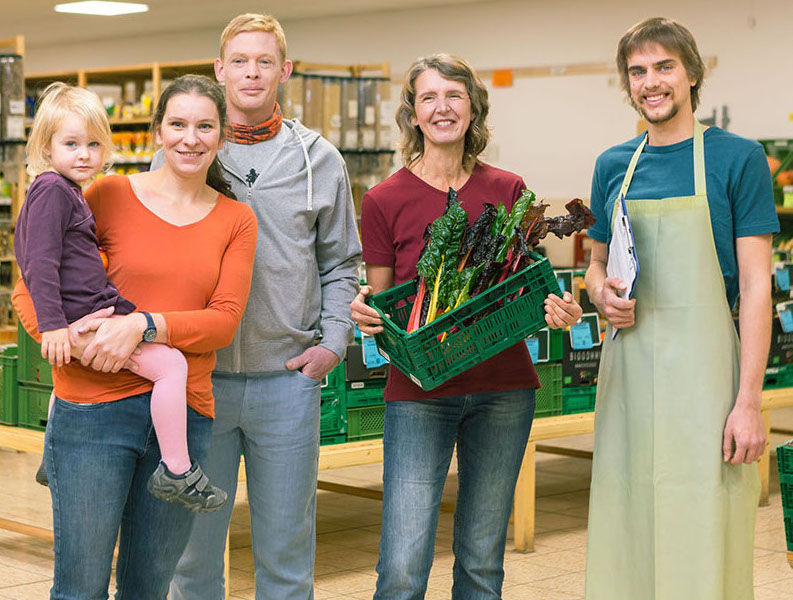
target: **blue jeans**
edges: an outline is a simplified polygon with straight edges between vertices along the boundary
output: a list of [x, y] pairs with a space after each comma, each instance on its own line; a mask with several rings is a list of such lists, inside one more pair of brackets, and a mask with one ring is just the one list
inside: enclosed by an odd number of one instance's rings
[[[94, 404], [76, 404], [56, 398], [45, 436], [45, 457], [52, 499], [55, 543], [54, 583], [51, 592], [51, 600], [107, 600], [113, 552], [120, 529], [119, 552], [116, 569], [117, 600], [163, 600], [178, 560], [187, 542], [195, 516], [183, 508], [154, 498], [146, 489], [147, 480], [160, 462], [160, 453], [150, 416], [150, 393], [145, 393], [117, 401]], [[191, 456], [201, 463], [209, 447], [212, 420], [188, 408], [188, 443]]]
[[456, 442], [458, 467], [458, 490], [454, 522], [454, 557], [452, 599], [457, 600], [500, 600], [504, 574], [503, 562], [508, 524], [516, 482], [534, 416], [534, 389], [501, 391], [418, 401], [386, 402], [384, 438], [383, 513], [377, 587], [374, 600], [416, 600], [424, 598], [432, 561], [442, 491]]
[[179, 564], [171, 586], [170, 600], [222, 600], [224, 596], [224, 549], [236, 490], [240, 456], [244, 454], [251, 524], [257, 600], [310, 600], [313, 596], [313, 574], [315, 547], [316, 490], [319, 449], [320, 383], [296, 371], [250, 374], [213, 373], [213, 389], [216, 401], [216, 415], [209, 458], [205, 469], [213, 483], [229, 493], [229, 503], [217, 513], [199, 515], [187, 548]]

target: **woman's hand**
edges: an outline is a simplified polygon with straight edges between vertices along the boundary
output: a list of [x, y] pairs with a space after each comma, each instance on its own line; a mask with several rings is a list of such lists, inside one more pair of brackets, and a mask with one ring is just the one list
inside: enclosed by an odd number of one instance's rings
[[147, 325], [145, 317], [142, 313], [134, 313], [112, 319], [94, 319], [84, 323], [78, 330], [82, 334], [92, 331], [96, 332], [94, 338], [85, 348], [81, 357], [81, 363], [85, 366], [90, 366], [96, 370], [115, 373], [127, 366], [130, 358], [134, 353], [142, 339], [142, 335]]
[[371, 294], [372, 290], [371, 286], [363, 285], [359, 293], [350, 305], [352, 318], [357, 324], [361, 332], [370, 335], [382, 332], [382, 320], [376, 310], [365, 303], [365, 297]]
[[545, 300], [546, 322], [551, 329], [559, 329], [573, 325], [578, 321], [583, 313], [581, 306], [575, 300], [570, 292], [565, 291], [561, 299], [554, 294], [549, 294]]

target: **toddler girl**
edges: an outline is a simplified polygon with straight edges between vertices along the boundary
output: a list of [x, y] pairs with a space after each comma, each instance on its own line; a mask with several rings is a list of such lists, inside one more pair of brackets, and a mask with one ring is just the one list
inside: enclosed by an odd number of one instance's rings
[[[17, 222], [14, 243], [16, 256], [24, 282], [32, 298], [42, 339], [42, 356], [58, 367], [70, 362], [71, 350], [68, 325], [99, 309], [113, 307], [115, 314], [122, 315], [135, 311], [135, 305], [121, 296], [113, 284], [108, 281], [95, 232], [95, 220], [82, 194], [81, 186], [108, 166], [112, 153], [111, 133], [106, 113], [98, 97], [90, 91], [54, 82], [44, 91], [27, 143], [28, 173], [35, 178], [28, 191]], [[226, 503], [227, 493], [211, 485], [199, 465], [190, 460], [186, 438], [186, 388], [187, 364], [180, 351], [159, 343], [142, 343], [133, 360], [139, 366], [134, 372], [153, 382], [151, 397], [151, 416], [162, 456], [160, 464], [148, 481], [148, 490], [157, 498], [177, 503], [194, 512], [211, 512], [219, 509]], [[140, 311], [148, 323], [141, 342], [152, 342], [156, 336], [154, 321], [148, 313]], [[43, 463], [37, 478], [47, 482]]]

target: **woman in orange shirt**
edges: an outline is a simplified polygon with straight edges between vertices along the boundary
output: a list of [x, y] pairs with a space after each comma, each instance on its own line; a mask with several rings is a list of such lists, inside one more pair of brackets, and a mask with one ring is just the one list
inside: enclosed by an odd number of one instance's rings
[[[150, 383], [124, 368], [143, 339], [179, 348], [187, 360], [188, 443], [191, 456], [200, 462], [208, 450], [214, 407], [210, 377], [216, 350], [230, 343], [247, 301], [256, 241], [256, 220], [251, 208], [230, 198], [228, 184], [223, 181], [216, 153], [222, 143], [226, 114], [222, 91], [207, 77], [187, 76], [175, 80], [162, 94], [153, 119], [153, 130], [165, 156], [165, 165], [157, 171], [126, 176], [108, 176], [93, 184], [84, 194], [96, 220], [97, 239], [108, 255], [108, 276], [124, 297], [152, 315], [153, 325], [140, 313], [90, 322], [81, 329], [94, 331], [74, 335], [73, 355], [82, 359], [53, 369], [55, 400], [44, 442], [52, 498], [55, 539], [55, 571], [51, 599], [107, 597], [114, 547], [120, 531], [116, 578], [119, 598], [142, 600], [165, 598], [174, 568], [186, 544], [194, 516], [178, 506], [159, 501], [146, 491], [146, 483], [161, 459], [150, 419]], [[27, 331], [37, 336], [34, 308], [24, 287], [19, 284], [13, 300]]]

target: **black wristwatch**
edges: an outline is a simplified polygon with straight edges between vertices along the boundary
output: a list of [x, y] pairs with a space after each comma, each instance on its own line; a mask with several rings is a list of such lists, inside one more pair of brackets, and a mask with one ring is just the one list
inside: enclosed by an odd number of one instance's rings
[[153, 317], [147, 312], [140, 311], [145, 317], [147, 322], [147, 326], [143, 333], [142, 338], [142, 342], [154, 342], [156, 338], [157, 334], [157, 329]]

